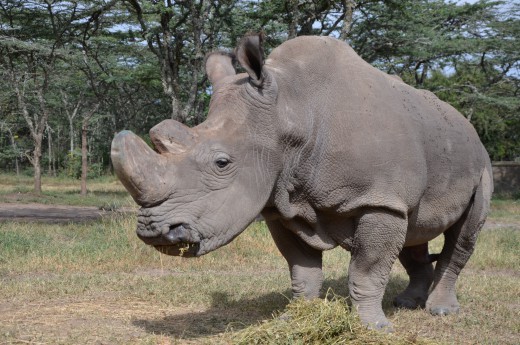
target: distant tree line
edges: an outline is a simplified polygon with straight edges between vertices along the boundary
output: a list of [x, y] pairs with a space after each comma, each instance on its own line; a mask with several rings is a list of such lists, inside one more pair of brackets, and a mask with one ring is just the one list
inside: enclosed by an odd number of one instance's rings
[[173, 118], [192, 126], [204, 121], [211, 91], [204, 73], [204, 58], [206, 53], [216, 49], [232, 49], [240, 37], [251, 31], [263, 31], [266, 36], [267, 53], [285, 40], [301, 35], [330, 35], [346, 41], [366, 60], [383, 71], [397, 75], [413, 86], [430, 90], [455, 107], [472, 122], [494, 160], [512, 160], [520, 158], [520, 6], [519, 2], [482, 0], [472, 4], [435, 0], [267, 0], [263, 1], [249, 0], [92, 0], [88, 1], [30, 0], [0, 0], [0, 171], [31, 171], [35, 178], [35, 193], [41, 192], [41, 174], [64, 174], [83, 179], [82, 193], [86, 193], [86, 177], [104, 173], [110, 168], [109, 153], [112, 136], [121, 129], [130, 129], [146, 138], [149, 128], [163, 119]]

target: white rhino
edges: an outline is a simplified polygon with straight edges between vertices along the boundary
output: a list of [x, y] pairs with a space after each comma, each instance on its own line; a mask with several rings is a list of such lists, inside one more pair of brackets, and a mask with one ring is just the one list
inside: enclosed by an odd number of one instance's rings
[[[322, 283], [322, 251], [340, 246], [352, 252], [347, 278], [350, 295], [363, 323], [374, 328], [391, 327], [380, 306], [392, 265], [398, 257], [410, 276], [409, 286], [394, 299], [397, 306], [412, 308], [425, 307], [433, 314], [443, 315], [459, 311], [454, 283], [469, 258], [488, 211], [493, 187], [490, 160], [472, 125], [451, 106], [441, 101], [432, 93], [412, 88], [401, 81], [374, 68], [364, 61], [345, 43], [329, 37], [300, 37], [286, 42], [274, 50], [264, 63], [261, 35], [249, 35], [242, 39], [236, 50], [236, 57], [246, 73], [235, 74], [234, 54], [214, 53], [207, 57], [206, 70], [214, 90], [207, 120], [192, 129], [172, 120], [163, 121], [149, 131], [156, 152], [130, 131], [120, 132], [112, 142], [112, 160], [117, 175], [140, 206], [137, 234], [144, 242], [169, 255], [199, 256], [227, 244], [250, 224], [261, 211], [276, 244], [289, 265], [294, 296], [318, 297]], [[434, 270], [427, 243], [444, 233], [445, 243]]]

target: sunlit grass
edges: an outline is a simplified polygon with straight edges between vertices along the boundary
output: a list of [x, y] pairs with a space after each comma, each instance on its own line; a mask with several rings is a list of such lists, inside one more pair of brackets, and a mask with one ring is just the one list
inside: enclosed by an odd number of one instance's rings
[[493, 199], [491, 206], [491, 211], [489, 215], [489, 219], [492, 220], [499, 219], [504, 222], [513, 221], [520, 221], [520, 199]]
[[134, 205], [133, 201], [121, 183], [113, 176], [105, 176], [93, 179], [87, 181], [87, 197], [80, 196], [80, 180], [62, 177], [56, 177], [42, 176], [42, 195], [35, 195], [33, 192], [33, 178], [28, 176], [22, 175], [17, 176], [13, 174], [0, 174], [0, 202], [17, 203], [35, 203], [80, 206], [94, 206], [106, 209], [117, 209], [124, 206]]

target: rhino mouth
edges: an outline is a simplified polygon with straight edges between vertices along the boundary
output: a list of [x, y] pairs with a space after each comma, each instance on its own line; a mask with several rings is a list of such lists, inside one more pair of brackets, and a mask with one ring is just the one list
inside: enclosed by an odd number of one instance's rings
[[189, 257], [196, 257], [199, 251], [200, 247], [200, 243], [194, 243], [182, 242], [177, 244], [169, 245], [155, 245], [154, 248], [163, 254], [172, 256]]
[[138, 237], [145, 243], [152, 246], [163, 254], [174, 256], [192, 257], [197, 256], [200, 249], [200, 238], [194, 232], [188, 224], [184, 223], [164, 224], [160, 226], [156, 224], [145, 226], [141, 223], [137, 230]]

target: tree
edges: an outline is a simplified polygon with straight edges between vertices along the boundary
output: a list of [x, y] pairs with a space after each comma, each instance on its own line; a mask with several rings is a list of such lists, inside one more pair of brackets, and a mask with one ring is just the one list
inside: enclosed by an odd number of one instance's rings
[[4, 158], [13, 159], [14, 161], [16, 175], [19, 175], [20, 171], [19, 163], [20, 151], [17, 146], [15, 136], [13, 133], [13, 126], [6, 122], [0, 122], [0, 133], [7, 132], [9, 141], [11, 146], [10, 150], [3, 150], [1, 154]]
[[206, 0], [186, 1], [156, 1], [152, 2], [133, 0], [125, 0], [128, 10], [135, 16], [140, 28], [140, 34], [146, 43], [149, 49], [156, 57], [161, 68], [161, 78], [164, 93], [170, 98], [171, 106], [171, 118], [182, 122], [195, 124], [202, 120], [200, 116], [204, 106], [204, 92], [208, 86], [204, 73], [204, 58], [206, 53], [218, 47], [221, 42], [221, 35], [226, 29], [226, 17], [232, 13], [237, 1], [223, 1], [219, 2]]
[[[0, 62], [2, 66], [3, 74], [10, 82], [14, 90], [18, 108], [28, 127], [34, 146], [32, 153], [28, 158], [34, 169], [34, 193], [41, 194], [41, 169], [42, 143], [44, 134], [51, 111], [48, 104], [52, 101], [52, 90], [55, 84], [55, 68], [59, 61], [67, 58], [66, 44], [74, 30], [74, 22], [79, 19], [75, 14], [79, 3], [48, 1], [13, 1], [0, 7], [6, 19], [1, 29], [0, 48]], [[38, 37], [34, 37], [34, 32], [38, 32]]]
[[[41, 163], [43, 135], [46, 127], [50, 112], [47, 106], [46, 96], [48, 91], [54, 57], [52, 53], [42, 58], [40, 51], [27, 48], [15, 41], [12, 46], [0, 41], [0, 44], [5, 44], [0, 53], [4, 53], [1, 63], [8, 66], [8, 68], [4, 75], [10, 82], [14, 90], [18, 108], [26, 122], [30, 132], [34, 145], [33, 154], [27, 156], [34, 168], [34, 191], [37, 195], [41, 193]], [[18, 70], [22, 66], [23, 71]], [[39, 60], [44, 62], [40, 65]]]

